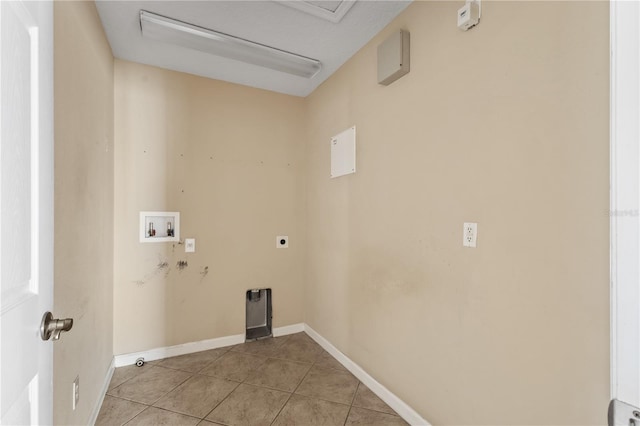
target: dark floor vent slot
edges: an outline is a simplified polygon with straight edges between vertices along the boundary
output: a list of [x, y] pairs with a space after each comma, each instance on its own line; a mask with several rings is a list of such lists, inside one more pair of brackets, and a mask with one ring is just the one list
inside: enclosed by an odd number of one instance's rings
[[272, 337], [272, 314], [271, 289], [253, 289], [246, 292], [246, 341], [250, 341], [268, 337]]

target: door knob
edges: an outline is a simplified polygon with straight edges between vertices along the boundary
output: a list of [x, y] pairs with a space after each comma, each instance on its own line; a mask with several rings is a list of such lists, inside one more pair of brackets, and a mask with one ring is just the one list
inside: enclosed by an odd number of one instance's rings
[[40, 332], [42, 340], [47, 341], [53, 336], [53, 340], [59, 340], [61, 332], [65, 332], [70, 330], [73, 325], [73, 318], [61, 319], [54, 319], [52, 313], [47, 311], [43, 316], [40, 328]]
[[640, 425], [640, 407], [637, 407], [616, 399], [610, 401], [608, 412], [608, 426], [635, 426]]

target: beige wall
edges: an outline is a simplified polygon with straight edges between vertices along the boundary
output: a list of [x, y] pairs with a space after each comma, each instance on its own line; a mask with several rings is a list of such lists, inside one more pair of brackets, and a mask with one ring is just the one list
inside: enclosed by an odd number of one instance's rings
[[[480, 26], [464, 34], [455, 27], [457, 2], [415, 2], [307, 99], [307, 211], [308, 229], [306, 322], [433, 424], [604, 424], [609, 391], [608, 198], [608, 2], [486, 2]], [[411, 73], [386, 88], [376, 84], [376, 45], [400, 27], [411, 32]], [[355, 123], [358, 135], [357, 174], [329, 180], [329, 138]], [[479, 222], [478, 249], [462, 248], [462, 223]]]
[[[303, 310], [305, 226], [304, 149], [304, 112], [302, 99], [117, 60], [115, 67], [115, 186], [114, 351], [119, 354], [243, 333], [245, 325], [245, 291], [252, 288], [269, 287], [273, 289], [274, 327], [303, 322]], [[185, 254], [183, 245], [168, 243], [139, 243], [138, 224], [139, 211], [179, 211], [181, 215], [181, 238], [196, 238], [196, 252]], [[276, 235], [289, 235], [290, 249], [275, 249]], [[177, 261], [187, 261], [189, 266], [182, 270], [177, 269]]]
[[[55, 270], [54, 313], [61, 317], [73, 317], [75, 321], [73, 329], [54, 344], [54, 424], [87, 424], [98, 400], [113, 354], [113, 123], [113, 58], [93, 2], [54, 2], [55, 180], [55, 245], [54, 266]], [[71, 391], [73, 380], [78, 374], [80, 378], [80, 400], [76, 411], [72, 411]]]
[[[608, 6], [607, 2], [484, 2], [482, 24], [466, 34], [455, 28], [456, 2], [416, 2], [306, 100], [121, 61], [115, 64], [115, 167], [114, 352], [118, 354], [242, 333], [244, 325], [244, 293], [249, 287], [273, 287], [275, 327], [305, 321], [433, 424], [604, 424], [609, 385], [608, 276]], [[387, 88], [376, 84], [376, 45], [399, 27], [411, 31], [412, 72]], [[142, 210], [176, 210], [182, 213], [182, 237], [196, 237], [196, 254], [185, 254], [183, 245], [138, 243], [138, 212]], [[358, 134], [358, 173], [329, 180], [329, 138], [355, 123]], [[479, 222], [478, 249], [462, 248], [462, 222]], [[279, 233], [291, 236], [290, 250], [276, 250], [274, 239]], [[185, 259], [189, 266], [180, 272], [175, 263]]]

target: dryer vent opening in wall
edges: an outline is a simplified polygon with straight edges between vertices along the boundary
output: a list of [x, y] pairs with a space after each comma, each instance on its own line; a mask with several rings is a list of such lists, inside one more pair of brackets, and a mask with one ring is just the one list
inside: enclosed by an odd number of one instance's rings
[[272, 314], [271, 289], [254, 289], [246, 291], [246, 341], [251, 341], [272, 336]]

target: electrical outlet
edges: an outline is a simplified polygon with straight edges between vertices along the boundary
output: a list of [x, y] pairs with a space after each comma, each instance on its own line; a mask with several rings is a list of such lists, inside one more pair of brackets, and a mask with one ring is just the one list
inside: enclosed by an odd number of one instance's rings
[[468, 247], [475, 248], [477, 245], [477, 229], [478, 223], [464, 223], [463, 228], [463, 246]]
[[279, 248], [288, 248], [288, 236], [277, 236], [276, 239], [276, 247]]
[[72, 396], [72, 406], [73, 410], [76, 410], [79, 400], [79, 376], [77, 376], [74, 381], [72, 391], [73, 391]]

